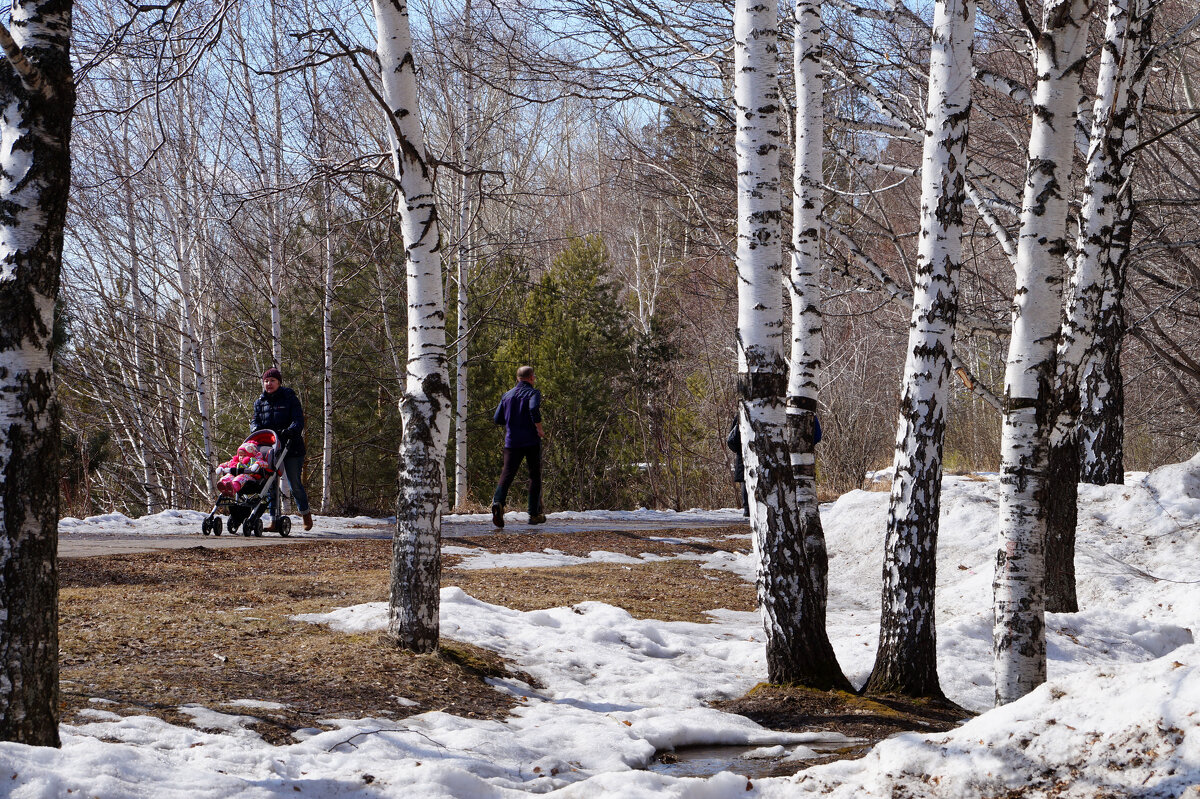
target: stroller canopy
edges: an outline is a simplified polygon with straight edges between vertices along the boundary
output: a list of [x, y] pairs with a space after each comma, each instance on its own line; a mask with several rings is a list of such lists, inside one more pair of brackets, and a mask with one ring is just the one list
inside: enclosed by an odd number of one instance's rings
[[273, 431], [268, 429], [262, 429], [253, 432], [245, 439], [245, 443], [252, 443], [260, 447], [264, 446], [275, 447], [279, 443], [277, 434]]

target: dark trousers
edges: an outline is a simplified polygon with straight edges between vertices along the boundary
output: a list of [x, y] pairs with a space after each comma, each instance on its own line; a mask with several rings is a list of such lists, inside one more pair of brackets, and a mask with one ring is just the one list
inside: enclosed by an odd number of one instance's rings
[[[291, 487], [292, 497], [297, 513], [302, 515], [309, 512], [308, 500], [306, 492], [301, 482], [301, 474], [305, 458], [304, 454], [299, 456], [285, 458], [282, 465]], [[269, 502], [270, 514], [273, 519], [279, 517], [282, 513], [280, 498], [280, 480], [277, 479], [271, 493]]]
[[529, 494], [529, 513], [534, 516], [542, 511], [541, 442], [527, 447], [504, 448], [503, 466], [499, 482], [493, 500], [493, 504], [503, 506], [522, 460], [527, 463], [530, 481]]

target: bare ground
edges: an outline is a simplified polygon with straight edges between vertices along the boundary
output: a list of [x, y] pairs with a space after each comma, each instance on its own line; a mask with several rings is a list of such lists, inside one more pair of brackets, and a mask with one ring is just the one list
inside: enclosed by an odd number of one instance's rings
[[[273, 743], [289, 742], [298, 728], [328, 728], [327, 719], [370, 716], [395, 719], [435, 709], [467, 717], [504, 718], [514, 702], [485, 683], [487, 677], [514, 674], [514, 669], [491, 652], [446, 639], [437, 655], [419, 655], [395, 649], [379, 635], [349, 635], [290, 619], [291, 615], [386, 599], [391, 541], [361, 540], [233, 549], [204, 548], [190, 549], [61, 561], [60, 638], [63, 720], [86, 721], [79, 712], [98, 707], [123, 714], [150, 714], [181, 725], [194, 723], [180, 708], [192, 704], [257, 719], [253, 727]], [[476, 598], [526, 611], [596, 600], [620, 606], [641, 619], [704, 621], [706, 609], [753, 610], [754, 588], [728, 572], [701, 569], [694, 560], [631, 565], [598, 563], [552, 568], [456, 570], [461, 556], [444, 558], [443, 585], [457, 585]], [[880, 704], [849, 695], [761, 685], [745, 697], [719, 705], [773, 728], [837, 731], [872, 742], [902, 729], [945, 730], [964, 715], [955, 709], [899, 701]], [[631, 555], [746, 549], [745, 527], [661, 531], [581, 533], [567, 535], [510, 533], [448, 542], [491, 552], [537, 552], [548, 548], [579, 556], [599, 549]], [[283, 710], [251, 709], [230, 703], [251, 698], [285, 705]]]

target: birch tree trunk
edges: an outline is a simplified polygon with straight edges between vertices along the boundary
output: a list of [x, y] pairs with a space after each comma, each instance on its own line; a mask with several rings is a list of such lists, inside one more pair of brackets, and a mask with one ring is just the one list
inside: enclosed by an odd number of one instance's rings
[[15, 0], [11, 6], [12, 33], [0, 26], [0, 45], [5, 55], [0, 70], [0, 320], [0, 500], [0, 740], [59, 747], [58, 718], [57, 534], [59, 513], [59, 413], [51, 347], [60, 281], [64, 224], [70, 180], [69, 144], [76, 95], [69, 53], [72, 19], [71, 3], [60, 0]]
[[387, 105], [387, 128], [396, 176], [400, 185], [399, 218], [405, 248], [408, 303], [408, 357], [405, 391], [400, 404], [403, 426], [400, 457], [397, 527], [393, 542], [388, 633], [400, 647], [418, 652], [434, 651], [438, 645], [441, 516], [445, 500], [446, 479], [444, 465], [451, 415], [451, 401], [445, 351], [445, 319], [442, 290], [439, 228], [431, 175], [427, 165], [412, 51], [406, 0], [373, 0], [377, 34], [377, 50], [382, 72], [382, 96]]
[[[470, 203], [465, 197], [462, 201], [462, 217], [467, 225], [466, 233], [461, 241], [457, 261], [456, 289], [457, 299], [457, 330], [455, 352], [456, 389], [455, 394], [455, 502], [460, 508], [467, 498], [469, 490], [467, 464], [468, 354], [468, 302], [467, 285], [469, 280], [470, 264], [473, 241], [470, 232]], [[469, 183], [469, 178], [464, 178], [464, 185]]]
[[779, 167], [776, 6], [759, 0], [737, 0], [734, 20], [737, 123], [736, 145], [738, 181], [738, 354], [740, 414], [747, 488], [752, 497], [751, 522], [758, 561], [758, 595], [767, 636], [768, 678], [775, 683], [800, 683], [816, 687], [849, 688], [827, 638], [804, 547], [797, 534], [796, 495], [789, 454], [785, 400], [787, 377], [783, 353], [781, 231]]
[[803, 545], [811, 583], [821, 614], [814, 623], [825, 626], [828, 559], [816, 492], [814, 440], [819, 383], [823, 352], [820, 276], [820, 220], [823, 209], [824, 110], [823, 31], [819, 3], [812, 0], [797, 0], [794, 7], [795, 33], [793, 56], [796, 96], [796, 149], [793, 182], [793, 219], [790, 294], [792, 313], [792, 340], [787, 399], [787, 419], [793, 476], [796, 489], [797, 534]]
[[943, 448], [958, 302], [957, 278], [961, 265], [966, 156], [971, 97], [975, 0], [939, 0], [934, 9], [921, 180], [920, 233], [914, 277], [913, 304], [897, 431], [884, 560], [880, 637], [874, 668], [863, 690], [868, 693], [943, 698], [936, 668], [935, 585]]
[[[128, 175], [132, 170], [130, 130], [130, 121], [127, 117], [121, 122], [123, 167], [127, 175], [123, 189], [123, 210], [126, 225], [129, 284], [131, 299], [132, 316], [129, 333], [131, 345], [133, 396], [135, 412], [139, 418], [148, 418], [149, 414], [145, 406], [147, 394], [143, 379], [144, 373], [141, 350], [141, 326], [144, 312], [142, 298], [141, 273], [141, 254], [138, 242], [135, 191], [133, 181]], [[158, 481], [152, 470], [151, 460], [144, 455], [146, 448], [140, 435], [136, 439], [132, 436], [126, 436], [129, 444], [137, 454], [138, 462], [141, 468], [142, 487], [148, 516], [157, 513], [160, 509], [155, 486]]]
[[[1113, 342], [1101, 335], [1102, 328], [1121, 320], [1121, 295], [1113, 287], [1124, 282], [1124, 265], [1132, 226], [1130, 180], [1134, 159], [1129, 150], [1136, 143], [1137, 117], [1146, 74], [1145, 48], [1151, 20], [1141, 0], [1110, 0], [1092, 118], [1076, 257], [1057, 353], [1056, 375], [1057, 413], [1051, 433], [1047, 495], [1054, 498], [1047, 508], [1046, 575], [1047, 611], [1078, 612], [1074, 565], [1078, 483], [1081, 476], [1081, 427], [1084, 373], [1104, 375], [1113, 344], [1119, 353], [1120, 333]], [[1103, 424], [1103, 430], [1120, 430], [1120, 418]]]
[[[322, 331], [324, 355], [323, 372], [323, 430], [322, 453], [322, 484], [321, 513], [330, 512], [333, 492], [333, 470], [332, 466], [334, 410], [333, 403], [333, 344], [334, 340], [333, 311], [335, 276], [335, 264], [332, 233], [332, 185], [327, 177], [322, 180], [322, 207], [324, 247], [324, 287], [322, 299]], [[322, 156], [326, 155], [322, 143]]]
[[[281, 296], [284, 254], [284, 219], [278, 192], [283, 184], [283, 141], [284, 135], [282, 90], [281, 79], [276, 75], [272, 82], [273, 92], [274, 127], [273, 132], [276, 138], [272, 148], [272, 177], [275, 191], [269, 199], [270, 221], [268, 236], [271, 253], [269, 273], [273, 363], [274, 367], [282, 367], [282, 330], [280, 300]], [[271, 34], [272, 54], [282, 53], [279, 40], [278, 3], [270, 3], [271, 15]], [[266, 166], [265, 161], [262, 166], [265, 172]]]
[[1044, 573], [1045, 495], [1049, 432], [1052, 421], [1055, 350], [1061, 313], [1063, 261], [1070, 248], [1067, 240], [1066, 215], [1086, 28], [1087, 0], [1053, 0], [1044, 6], [1042, 28], [1035, 37], [1037, 82], [1018, 239], [1012, 334], [1006, 366], [1002, 437], [999, 542], [994, 589], [994, 657], [997, 705], [1016, 700], [1044, 682], [1046, 674]]
[[473, 68], [474, 39], [473, 32], [473, 10], [471, 0], [464, 3], [465, 55], [463, 100], [466, 107], [462, 132], [463, 173], [460, 200], [460, 243], [457, 260], [457, 331], [455, 353], [456, 380], [455, 403], [455, 500], [460, 507], [468, 496], [468, 458], [467, 425], [468, 391], [468, 286], [475, 253], [474, 220], [476, 209], [474, 189], [475, 179], [471, 173], [475, 168], [476, 95]]
[[[211, 419], [211, 398], [208, 391], [206, 373], [196, 321], [199, 315], [194, 303], [195, 293], [193, 285], [193, 261], [198, 255], [198, 237], [193, 228], [196, 211], [189, 197], [190, 183], [186, 158], [180, 158], [180, 199], [182, 206], [177, 216], [176, 261], [180, 295], [180, 313], [182, 344], [184, 351], [190, 358], [201, 425], [202, 444], [207, 475], [206, 480], [209, 495], [216, 493], [215, 474], [215, 452], [212, 442]], [[187, 384], [182, 380], [180, 386]]]
[[1124, 484], [1123, 442], [1124, 436], [1124, 381], [1120, 362], [1125, 331], [1123, 299], [1134, 212], [1130, 179], [1135, 163], [1134, 152], [1139, 143], [1141, 110], [1152, 59], [1151, 32], [1155, 7], [1142, 0], [1132, 0], [1126, 38], [1125, 60], [1118, 85], [1118, 98], [1107, 143], [1107, 169], [1120, 175], [1112, 184], [1115, 203], [1111, 231], [1100, 255], [1103, 288], [1093, 344], [1085, 355], [1080, 370], [1080, 414], [1078, 423], [1081, 461], [1079, 481], [1098, 485]]
[[[1097, 359], [1088, 364], [1083, 373], [1083, 404], [1081, 408], [1079, 437], [1080, 463], [1079, 481], [1096, 485], [1123, 484], [1125, 470], [1123, 456], [1124, 426], [1124, 378], [1120, 363], [1125, 331], [1121, 299], [1108, 304], [1098, 325], [1098, 340], [1101, 344]], [[1123, 264], [1120, 272], [1106, 279], [1106, 292], [1116, 297], [1124, 297], [1125, 272]]]
[[[238, 15], [236, 29], [247, 104], [248, 120], [258, 159], [257, 166], [263, 191], [268, 194], [266, 205], [267, 218], [268, 300], [270, 310], [272, 353], [272, 366], [282, 367], [282, 334], [280, 304], [282, 246], [280, 241], [282, 222], [277, 191], [282, 181], [282, 164], [281, 143], [277, 141], [272, 158], [272, 166], [268, 167], [266, 148], [254, 84], [252, 80], [250, 63], [247, 53], [245, 36], [241, 28], [243, 19]], [[282, 125], [282, 106], [279, 81], [277, 76], [274, 82], [275, 117], [278, 124]], [[277, 26], [272, 5], [272, 34], [273, 52], [278, 53]], [[271, 190], [272, 173], [274, 177], [275, 192]]]
[[[335, 278], [335, 265], [333, 235], [333, 188], [331, 180], [326, 171], [321, 177], [320, 216], [323, 241], [324, 277], [322, 302], [323, 380], [322, 460], [321, 464], [322, 486], [320, 509], [323, 514], [331, 511], [333, 492], [333, 436], [334, 418], [333, 395], [334, 340], [333, 313]], [[311, 74], [310, 94], [312, 106], [312, 121], [317, 143], [317, 154], [323, 171], [328, 169], [329, 150], [325, 119], [321, 112], [323, 108], [321, 86], [318, 70], [314, 68]]]

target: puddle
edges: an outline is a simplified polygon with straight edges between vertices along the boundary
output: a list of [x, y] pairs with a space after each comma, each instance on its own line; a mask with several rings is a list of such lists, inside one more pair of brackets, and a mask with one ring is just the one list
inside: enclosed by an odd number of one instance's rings
[[660, 752], [648, 766], [649, 771], [674, 777], [708, 777], [723, 771], [729, 771], [751, 779], [768, 777], [789, 776], [813, 764], [813, 760], [837, 753], [858, 753], [867, 741], [836, 736], [828, 739], [815, 739], [802, 744], [768, 746], [724, 745], [691, 746]]

